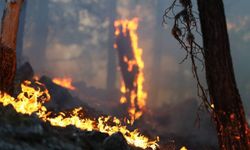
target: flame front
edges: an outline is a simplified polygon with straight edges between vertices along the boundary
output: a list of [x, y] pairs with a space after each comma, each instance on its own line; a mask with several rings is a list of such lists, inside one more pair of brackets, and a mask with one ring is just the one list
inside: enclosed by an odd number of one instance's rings
[[[115, 34], [116, 38], [120, 38], [118, 37], [121, 36], [125, 37], [129, 36], [131, 43], [132, 53], [133, 57], [128, 58], [128, 56], [123, 55], [122, 60], [119, 61], [122, 61], [127, 64], [127, 71], [131, 73], [132, 74], [134, 70], [134, 68], [137, 68], [136, 75], [136, 76], [133, 82], [133, 88], [126, 87], [125, 80], [121, 81], [121, 86], [120, 90], [123, 95], [120, 99], [120, 103], [125, 103], [129, 102], [130, 106], [129, 105], [128, 111], [130, 118], [131, 123], [135, 122], [134, 121], [142, 116], [144, 110], [145, 110], [147, 94], [143, 89], [144, 77], [143, 68], [144, 70], [144, 63], [142, 57], [142, 50], [138, 45], [138, 35], [137, 31], [138, 27], [138, 18], [134, 18], [131, 20], [116, 20], [114, 23], [115, 30]], [[119, 49], [119, 44], [116, 40], [116, 44], [115, 42], [114, 47], [118, 50], [118, 53], [122, 48]], [[119, 52], [121, 53], [126, 53], [124, 52]]]
[[66, 88], [70, 90], [75, 90], [76, 89], [72, 84], [72, 78], [64, 77], [66, 78], [53, 78], [52, 81], [56, 84]]
[[[26, 86], [31, 84], [31, 82], [29, 81], [25, 81], [21, 86], [22, 91], [17, 97], [17, 99], [16, 99], [5, 93], [1, 93], [0, 91], [0, 102], [4, 105], [2, 106], [12, 105], [17, 112], [19, 113], [31, 115], [33, 112], [40, 111], [46, 111], [46, 107], [42, 104], [50, 99], [50, 94], [49, 96], [48, 90], [44, 89], [46, 90], [41, 91], [39, 87], [36, 89], [30, 86]], [[40, 86], [43, 85], [38, 82], [35, 83]]]
[[67, 113], [70, 115], [67, 115], [63, 112], [58, 113], [54, 118], [49, 116], [54, 112], [49, 112], [43, 104], [50, 100], [50, 95], [48, 91], [43, 84], [36, 81], [34, 85], [29, 81], [25, 81], [21, 86], [22, 91], [17, 97], [16, 99], [5, 93], [0, 93], [0, 101], [4, 106], [11, 105], [13, 106], [15, 110], [19, 113], [26, 114], [30, 115], [34, 113], [41, 119], [46, 122], [49, 122], [52, 126], [56, 126], [65, 127], [71, 125], [83, 130], [91, 131], [96, 130], [110, 135], [117, 132], [121, 132], [129, 144], [138, 147], [145, 149], [148, 148], [157, 149], [158, 145], [159, 137], [155, 140], [150, 141], [147, 137], [141, 134], [138, 130], [130, 131], [127, 127], [123, 125], [119, 119], [110, 117], [104, 117], [102, 116], [96, 119], [92, 119], [84, 118], [84, 114], [81, 112], [82, 108], [76, 108], [71, 112]]

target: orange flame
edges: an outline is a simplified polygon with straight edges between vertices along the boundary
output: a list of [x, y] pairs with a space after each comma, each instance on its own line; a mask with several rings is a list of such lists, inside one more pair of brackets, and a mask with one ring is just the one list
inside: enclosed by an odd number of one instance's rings
[[46, 122], [49, 122], [52, 126], [56, 126], [65, 127], [71, 125], [83, 130], [91, 131], [96, 130], [110, 135], [116, 132], [121, 132], [124, 136], [128, 143], [128, 144], [145, 149], [150, 148], [154, 150], [159, 147], [157, 143], [159, 140], [158, 136], [155, 140], [149, 140], [149, 138], [143, 135], [137, 130], [130, 131], [127, 127], [123, 125], [119, 119], [110, 117], [104, 117], [102, 116], [96, 119], [83, 118], [84, 114], [81, 113], [82, 108], [76, 108], [71, 112], [67, 115], [61, 111], [56, 117], [52, 117], [48, 116], [53, 112], [49, 112], [43, 104], [50, 100], [50, 95], [48, 91], [45, 86], [37, 81], [36, 80], [35, 85], [29, 81], [25, 81], [21, 86], [22, 90], [20, 94], [18, 95], [16, 99], [5, 93], [0, 93], [0, 102], [5, 106], [12, 105], [17, 112], [22, 114], [26, 114], [30, 115], [34, 113], [41, 119]]
[[[134, 91], [130, 91], [130, 97], [129, 95], [130, 102], [130, 106], [128, 110], [130, 116], [131, 122], [132, 123], [137, 119], [141, 117], [145, 108], [146, 104], [147, 93], [146, 93], [143, 88], [144, 78], [143, 68], [144, 70], [144, 63], [142, 59], [142, 50], [138, 45], [138, 35], [137, 31], [138, 27], [138, 18], [134, 18], [131, 20], [117, 20], [114, 22], [115, 32], [115, 36], [119, 36], [121, 34], [126, 35], [128, 32], [131, 39], [131, 44], [135, 58], [135, 59], [130, 60], [126, 57], [122, 58], [125, 60], [122, 60], [128, 64], [128, 71], [131, 72], [134, 66], [138, 66], [139, 70], [139, 72], [135, 81], [134, 82], [134, 86], [138, 88]], [[120, 92], [124, 95], [128, 89], [126, 89], [126, 87], [123, 81], [122, 80], [121, 88]], [[125, 96], [121, 96], [120, 103], [124, 103], [128, 101]], [[117, 44], [114, 44], [114, 48], [117, 48]], [[121, 32], [119, 27], [123, 27]]]
[[[5, 93], [4, 92], [1, 96], [0, 94], [0, 102], [4, 105], [2, 106], [12, 105], [18, 113], [26, 114], [30, 115], [34, 112], [42, 110], [45, 111], [46, 109], [44, 105], [42, 104], [50, 99], [50, 94], [49, 96], [48, 90], [41, 91], [40, 87], [38, 87], [37, 91], [36, 89], [30, 86], [26, 86], [31, 84], [31, 82], [29, 81], [25, 81], [21, 86], [22, 91], [17, 97], [17, 99], [14, 98]], [[43, 85], [38, 82], [35, 83], [39, 86]], [[1, 95], [1, 91], [0, 93]]]
[[180, 150], [189, 150], [184, 146], [182, 147], [181, 148]]
[[64, 77], [66, 78], [53, 78], [52, 81], [56, 84], [66, 88], [70, 90], [75, 90], [76, 89], [72, 84], [72, 78]]

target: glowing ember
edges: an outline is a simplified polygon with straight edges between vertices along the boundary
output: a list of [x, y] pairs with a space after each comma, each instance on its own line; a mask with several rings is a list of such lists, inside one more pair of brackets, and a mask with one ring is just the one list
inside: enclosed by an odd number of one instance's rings
[[188, 150], [184, 145], [180, 150]]
[[[127, 71], [131, 73], [137, 72], [135, 78], [133, 82], [133, 88], [126, 87], [123, 80], [121, 83], [121, 90], [120, 90], [123, 95], [120, 100], [120, 103], [124, 103], [129, 102], [130, 104], [128, 111], [130, 118], [131, 123], [135, 122], [134, 121], [142, 116], [144, 110], [145, 110], [147, 94], [143, 89], [144, 77], [143, 68], [144, 70], [144, 63], [142, 59], [142, 50], [138, 45], [138, 35], [137, 31], [138, 27], [138, 18], [135, 18], [131, 20], [117, 20], [114, 22], [115, 30], [115, 36], [117, 37], [121, 36], [121, 35], [125, 37], [130, 36], [131, 42], [132, 53], [134, 57], [130, 57], [124, 56], [122, 61], [127, 64]], [[114, 47], [119, 50], [119, 44], [115, 42]]]
[[68, 77], [64, 78], [53, 78], [53, 80], [52, 81], [56, 84], [66, 88], [70, 90], [75, 90], [76, 89], [72, 84], [72, 78], [66, 78]]
[[214, 104], [211, 104], [211, 108], [214, 109]]
[[18, 95], [16, 99], [7, 94], [3, 93], [0, 94], [0, 102], [5, 106], [12, 105], [17, 112], [30, 115], [33, 113], [36, 113], [38, 117], [54, 126], [67, 127], [65, 126], [73, 125], [78, 128], [84, 130], [91, 131], [96, 130], [110, 135], [117, 132], [121, 132], [129, 144], [138, 147], [145, 149], [148, 148], [157, 149], [158, 145], [159, 137], [155, 140], [151, 141], [145, 136], [140, 134], [137, 129], [133, 131], [128, 130], [126, 126], [122, 125], [121, 121], [119, 119], [110, 117], [100, 117], [96, 119], [92, 119], [84, 118], [84, 114], [81, 112], [82, 108], [77, 108], [75, 109], [67, 115], [61, 111], [56, 117], [49, 117], [52, 112], [48, 112], [46, 107], [43, 105], [45, 102], [50, 100], [50, 95], [48, 91], [42, 84], [36, 81], [33, 85], [30, 81], [25, 81], [21, 86], [22, 90], [20, 94]]

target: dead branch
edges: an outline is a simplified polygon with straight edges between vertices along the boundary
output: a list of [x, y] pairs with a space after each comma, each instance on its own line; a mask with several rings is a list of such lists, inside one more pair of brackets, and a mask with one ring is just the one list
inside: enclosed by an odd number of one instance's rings
[[204, 51], [201, 45], [196, 42], [195, 37], [196, 34], [201, 35], [200, 31], [199, 33], [199, 28], [197, 24], [198, 17], [196, 12], [193, 9], [192, 3], [191, 0], [174, 0], [172, 4], [166, 9], [164, 14], [163, 17], [163, 24], [167, 24], [168, 21], [173, 20], [174, 22], [173, 26], [171, 31], [173, 36], [178, 42], [184, 50], [185, 50], [186, 54], [184, 58], [180, 63], [182, 63], [189, 58], [190, 58], [192, 66], [192, 71], [193, 75], [197, 82], [197, 95], [202, 99], [202, 103], [198, 109], [199, 110], [204, 106], [208, 111], [212, 111], [211, 105], [208, 99], [208, 95], [206, 91], [207, 91], [202, 84], [199, 77], [197, 69], [197, 63], [200, 63], [203, 69], [204, 63]]

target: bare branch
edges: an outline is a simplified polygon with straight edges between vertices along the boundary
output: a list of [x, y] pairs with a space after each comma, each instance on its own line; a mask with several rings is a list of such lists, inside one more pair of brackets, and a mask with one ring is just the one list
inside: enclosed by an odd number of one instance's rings
[[[211, 107], [206, 90], [202, 84], [199, 77], [197, 70], [197, 63], [201, 64], [203, 71], [204, 65], [204, 51], [201, 45], [198, 44], [195, 40], [195, 35], [202, 35], [199, 31], [199, 27], [197, 26], [198, 14], [197, 12], [193, 11], [192, 3], [191, 0], [174, 0], [172, 4], [166, 9], [164, 14], [163, 17], [163, 24], [167, 24], [168, 20], [173, 20], [172, 34], [174, 38], [178, 41], [182, 48], [186, 51], [186, 55], [182, 61], [179, 63], [182, 63], [189, 58], [190, 58], [192, 66], [192, 71], [193, 75], [197, 82], [197, 95], [202, 99], [202, 103], [201, 105], [205, 107], [209, 112], [213, 110]], [[177, 7], [179, 11], [177, 13]], [[201, 109], [201, 107], [198, 108]]]

